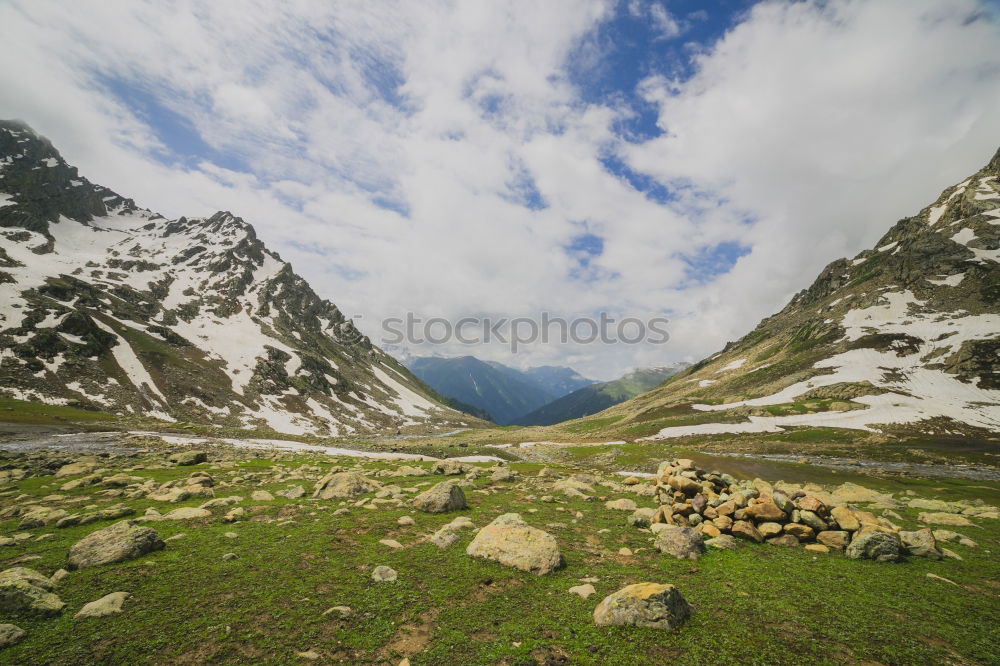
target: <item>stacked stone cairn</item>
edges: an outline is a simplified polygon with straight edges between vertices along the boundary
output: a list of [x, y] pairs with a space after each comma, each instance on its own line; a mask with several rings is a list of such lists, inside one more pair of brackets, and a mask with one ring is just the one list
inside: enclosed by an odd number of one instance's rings
[[[675, 556], [695, 558], [705, 551], [702, 543], [690, 544], [702, 540], [706, 545], [726, 548], [735, 546], [735, 538], [760, 543], [789, 546], [805, 545], [808, 550], [819, 552], [844, 549], [850, 558], [880, 561], [897, 561], [907, 554], [938, 559], [942, 557], [930, 529], [905, 532], [885, 518], [851, 507], [818, 486], [807, 485], [802, 489], [778, 483], [773, 486], [763, 480], [739, 481], [730, 475], [698, 469], [690, 459], [677, 459], [661, 463], [653, 480], [658, 506], [648, 519], [651, 530], [657, 534], [656, 548]], [[648, 517], [650, 511], [639, 509]]]

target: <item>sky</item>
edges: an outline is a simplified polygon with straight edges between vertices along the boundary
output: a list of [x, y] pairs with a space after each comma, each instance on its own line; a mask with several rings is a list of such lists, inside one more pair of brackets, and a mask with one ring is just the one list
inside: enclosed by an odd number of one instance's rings
[[668, 319], [669, 341], [653, 344], [524, 344], [512, 355], [508, 344], [395, 345], [394, 354], [474, 355], [518, 366], [566, 364], [595, 379], [612, 379], [630, 368], [698, 360], [740, 337], [810, 284], [826, 263], [872, 246], [896, 220], [914, 214], [988, 161], [1000, 144], [1000, 11], [995, 3], [974, 0], [768, 1], [637, 0], [290, 2], [249, 1], [175, 2], [14, 0], [0, 3], [0, 117], [21, 119], [49, 138], [84, 176], [167, 216], [205, 216], [227, 209], [253, 225], [259, 237], [379, 344], [386, 318], [538, 317]]

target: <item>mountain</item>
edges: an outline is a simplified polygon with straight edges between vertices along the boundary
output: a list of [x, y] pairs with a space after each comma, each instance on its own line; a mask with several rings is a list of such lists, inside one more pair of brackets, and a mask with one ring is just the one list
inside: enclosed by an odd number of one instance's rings
[[414, 425], [463, 425], [470, 418], [438, 403], [431, 391], [387, 354], [371, 344], [331, 302], [322, 299], [276, 254], [265, 247], [248, 223], [226, 211], [204, 218], [166, 219], [83, 177], [46, 140], [18, 121], [0, 121], [0, 396], [166, 419], [270, 429], [287, 433], [345, 434], [374, 432]]
[[687, 368], [690, 364], [682, 362], [667, 366], [637, 369], [616, 380], [588, 385], [561, 397], [515, 420], [516, 425], [550, 425], [594, 414], [652, 389], [668, 378]]
[[571, 369], [557, 366], [543, 366], [526, 370], [520, 370], [495, 362], [482, 361], [471, 356], [454, 358], [428, 357], [411, 357], [407, 362], [409, 369], [440, 394], [487, 412], [493, 421], [501, 425], [508, 425], [521, 416], [580, 386], [593, 383]]
[[916, 215], [897, 222], [871, 250], [829, 264], [810, 287], [796, 294], [782, 311], [762, 321], [752, 332], [668, 381], [664, 386], [607, 410], [599, 416], [614, 423], [605, 434], [662, 439], [695, 434], [777, 432], [794, 427], [827, 427], [879, 432], [891, 437], [926, 436], [996, 438], [1000, 428], [1000, 177], [1000, 151], [985, 168], [949, 189]]

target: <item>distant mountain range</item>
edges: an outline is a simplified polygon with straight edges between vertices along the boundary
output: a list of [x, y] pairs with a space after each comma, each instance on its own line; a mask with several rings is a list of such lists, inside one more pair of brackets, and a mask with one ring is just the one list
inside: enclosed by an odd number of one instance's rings
[[516, 419], [579, 388], [594, 383], [570, 368], [554, 366], [541, 366], [522, 371], [496, 362], [483, 361], [471, 356], [451, 358], [429, 357], [412, 357], [406, 360], [409, 370], [441, 395], [456, 401], [453, 405], [464, 404], [488, 413], [491, 420], [500, 425], [509, 425]]
[[654, 388], [670, 377], [687, 368], [690, 364], [682, 362], [667, 366], [637, 369], [616, 380], [586, 386], [553, 401], [513, 421], [517, 425], [550, 425], [596, 413], [650, 390]]

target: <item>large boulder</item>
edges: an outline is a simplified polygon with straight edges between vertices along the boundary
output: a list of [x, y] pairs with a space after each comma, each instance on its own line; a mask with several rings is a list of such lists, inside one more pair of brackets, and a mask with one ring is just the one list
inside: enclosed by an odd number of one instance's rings
[[22, 629], [12, 624], [0, 624], [0, 648], [5, 648], [17, 644], [26, 637], [27, 633]]
[[466, 549], [468, 555], [493, 560], [505, 565], [540, 575], [546, 574], [560, 567], [563, 561], [555, 538], [546, 532], [530, 526], [517, 513], [508, 513], [499, 517], [483, 528], [479, 532]]
[[735, 537], [753, 541], [757, 543], [762, 543], [764, 538], [760, 531], [754, 526], [752, 522], [743, 520], [738, 520], [732, 523], [730, 530], [731, 534]]
[[758, 522], [785, 522], [788, 517], [784, 511], [780, 508], [772, 500], [766, 500], [757, 503], [746, 508], [746, 514], [754, 520]]
[[155, 530], [140, 525], [134, 520], [120, 522], [106, 528], [93, 532], [70, 548], [68, 559], [69, 569], [81, 569], [130, 560], [151, 552], [164, 548], [165, 544]]
[[444, 481], [418, 495], [412, 500], [412, 505], [419, 510], [430, 513], [441, 513], [466, 509], [468, 505], [462, 488], [453, 482]]
[[640, 583], [627, 586], [604, 598], [595, 609], [593, 615], [595, 624], [599, 626], [635, 626], [669, 630], [676, 629], [689, 617], [693, 609], [686, 601], [675, 586], [668, 584]]
[[53, 585], [50, 579], [44, 576], [35, 570], [23, 567], [15, 567], [0, 572], [0, 610], [7, 612], [24, 612], [44, 616], [56, 615], [62, 611], [65, 605], [58, 596], [51, 592]]
[[131, 595], [127, 592], [113, 592], [97, 600], [85, 604], [74, 616], [76, 618], [101, 617], [121, 613], [123, 604]]
[[704, 541], [700, 532], [692, 528], [670, 526], [657, 534], [654, 544], [655, 548], [661, 552], [671, 555], [679, 559], [697, 559], [706, 552]]
[[892, 562], [899, 561], [902, 557], [902, 544], [898, 535], [889, 533], [875, 531], [862, 534], [858, 534], [847, 548], [846, 552], [847, 556], [853, 559], [869, 559], [879, 562]]
[[352, 498], [378, 490], [379, 484], [366, 478], [360, 472], [340, 472], [327, 474], [317, 482], [313, 496], [320, 499]]

